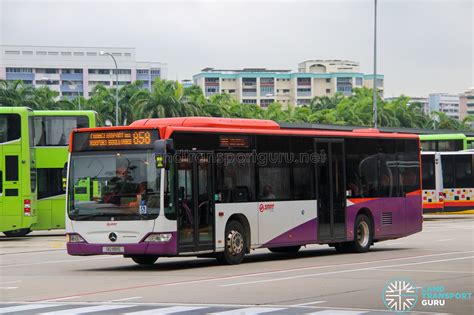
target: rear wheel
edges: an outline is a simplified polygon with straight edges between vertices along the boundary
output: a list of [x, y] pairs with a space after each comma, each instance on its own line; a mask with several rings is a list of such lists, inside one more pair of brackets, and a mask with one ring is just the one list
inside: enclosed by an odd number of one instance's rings
[[31, 232], [32, 231], [28, 228], [24, 229], [20, 229], [11, 231], [7, 231], [3, 232], [7, 237], [21, 237], [25, 236]]
[[244, 258], [246, 250], [247, 250], [246, 245], [247, 244], [244, 229], [241, 223], [237, 221], [230, 221], [227, 225], [225, 231], [225, 247], [224, 252], [217, 256], [218, 261], [222, 263], [231, 265], [238, 264], [242, 262]]
[[140, 265], [152, 265], [157, 261], [158, 257], [159, 256], [151, 255], [139, 255], [135, 256], [131, 256], [132, 260], [136, 263]]
[[301, 246], [289, 246], [285, 247], [278, 247], [268, 248], [270, 252], [275, 253], [296, 253], [300, 250]]
[[372, 223], [368, 216], [363, 214], [357, 216], [354, 228], [355, 234], [354, 240], [351, 242], [345, 242], [336, 244], [335, 247], [336, 250], [341, 253], [350, 253], [348, 252], [357, 253], [363, 253], [368, 251], [373, 242], [373, 228]]

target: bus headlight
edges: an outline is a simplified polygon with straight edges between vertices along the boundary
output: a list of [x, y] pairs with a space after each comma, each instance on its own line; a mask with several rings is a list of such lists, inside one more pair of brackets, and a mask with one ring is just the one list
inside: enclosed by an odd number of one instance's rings
[[72, 243], [82, 243], [86, 241], [78, 234], [66, 234], [67, 242]]
[[151, 234], [143, 241], [148, 242], [155, 242], [162, 243], [170, 241], [172, 237], [172, 234], [170, 233], [161, 233], [157, 234]]

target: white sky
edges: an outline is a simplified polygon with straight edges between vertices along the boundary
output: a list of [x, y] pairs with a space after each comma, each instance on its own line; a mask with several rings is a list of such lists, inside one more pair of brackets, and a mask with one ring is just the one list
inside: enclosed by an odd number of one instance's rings
[[[110, 1], [63, 0], [59, 1], [35, 0], [0, 0], [0, 43], [15, 45], [117, 46], [136, 47], [137, 59], [168, 62], [168, 79], [187, 79], [204, 67], [227, 68], [259, 67], [291, 69], [296, 70], [298, 62], [308, 59], [347, 59], [359, 61], [363, 72], [372, 73], [373, 43], [373, 0], [302, 1]], [[474, 0], [379, 0], [378, 29], [378, 72], [385, 75], [386, 96], [406, 95], [423, 96], [433, 92], [459, 93], [474, 85], [473, 45], [474, 41]]]

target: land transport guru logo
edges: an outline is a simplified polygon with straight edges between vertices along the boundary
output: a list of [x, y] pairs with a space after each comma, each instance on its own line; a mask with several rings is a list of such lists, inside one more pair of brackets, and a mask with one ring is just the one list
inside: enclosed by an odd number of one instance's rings
[[396, 312], [409, 312], [419, 303], [423, 307], [434, 307], [438, 308], [446, 305], [446, 301], [450, 300], [455, 301], [470, 301], [472, 298], [472, 292], [462, 291], [447, 291], [443, 285], [439, 285], [424, 287], [417, 287], [411, 280], [401, 279], [395, 279], [388, 282], [382, 291], [382, 300], [388, 310]]
[[418, 294], [416, 286], [412, 282], [408, 280], [403, 279], [401, 280], [392, 280], [386, 284], [382, 292], [382, 299], [386, 307], [390, 310], [396, 312], [407, 312], [411, 310], [415, 307], [418, 300]]

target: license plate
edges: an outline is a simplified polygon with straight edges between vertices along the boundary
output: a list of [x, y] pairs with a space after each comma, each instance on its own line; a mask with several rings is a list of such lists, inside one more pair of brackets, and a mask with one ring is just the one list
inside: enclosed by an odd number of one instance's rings
[[104, 253], [123, 253], [124, 251], [124, 247], [122, 246], [107, 246], [102, 248]]

